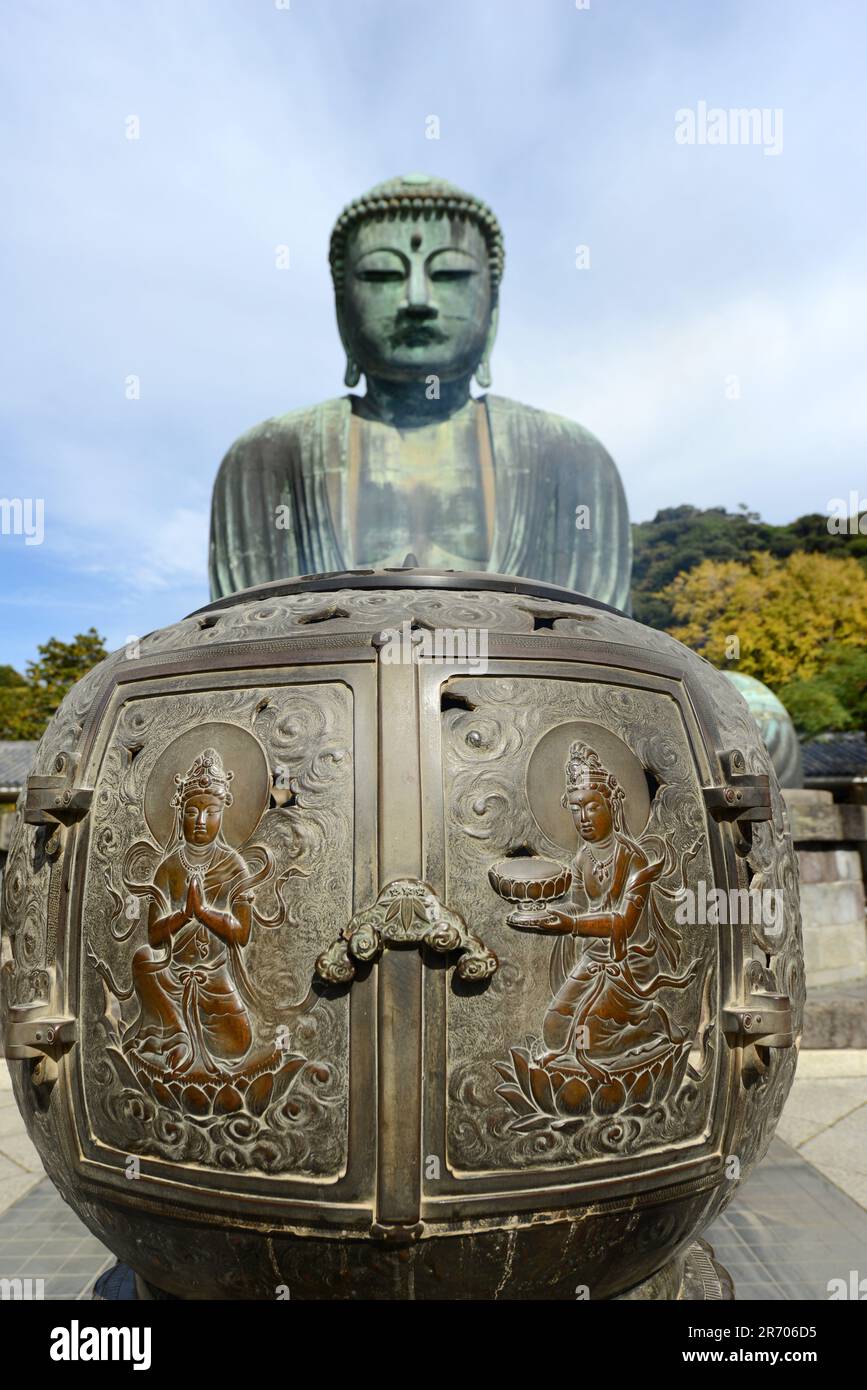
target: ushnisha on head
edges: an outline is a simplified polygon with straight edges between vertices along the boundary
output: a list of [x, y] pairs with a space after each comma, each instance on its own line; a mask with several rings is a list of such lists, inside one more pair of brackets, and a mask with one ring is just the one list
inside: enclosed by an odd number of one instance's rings
[[568, 759], [565, 766], [566, 790], [560, 803], [570, 810], [575, 825], [584, 840], [595, 842], [606, 839], [614, 829], [622, 829], [624, 824], [623, 813], [624, 793], [616, 777], [604, 767], [597, 753], [584, 742], [573, 742], [570, 746]]
[[194, 761], [185, 775], [175, 775], [176, 791], [170, 804], [178, 810], [181, 832], [188, 843], [200, 847], [210, 845], [219, 833], [225, 808], [232, 805], [233, 798], [229, 785], [234, 776], [233, 772], [225, 770], [219, 754], [214, 748], [206, 748]]
[[481, 201], [444, 180], [411, 173], [382, 183], [349, 204], [339, 216], [331, 237], [330, 258], [339, 330], [347, 355], [346, 385], [355, 386], [361, 375], [390, 382], [421, 381], [432, 375], [447, 383], [474, 376], [483, 389], [490, 385], [489, 355], [496, 335], [498, 293], [504, 267], [504, 238], [494, 213]]

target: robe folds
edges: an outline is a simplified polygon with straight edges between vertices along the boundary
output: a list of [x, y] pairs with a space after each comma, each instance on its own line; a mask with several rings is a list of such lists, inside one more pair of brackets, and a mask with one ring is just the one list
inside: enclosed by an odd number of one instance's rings
[[[489, 571], [561, 585], [625, 610], [628, 604], [631, 570], [631, 535], [625, 496], [617, 467], [600, 442], [579, 424], [492, 394], [481, 398], [486, 411], [494, 472], [495, 512]], [[344, 396], [263, 422], [236, 440], [222, 462], [213, 492], [209, 565], [212, 599], [275, 580], [352, 569], [347, 526], [335, 520], [331, 500], [345, 489], [353, 396]]]

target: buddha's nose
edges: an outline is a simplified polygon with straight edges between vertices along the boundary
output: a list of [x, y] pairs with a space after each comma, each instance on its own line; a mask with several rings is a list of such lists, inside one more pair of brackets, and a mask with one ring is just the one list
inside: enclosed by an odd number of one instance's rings
[[436, 307], [430, 302], [430, 287], [425, 268], [423, 263], [412, 263], [410, 270], [410, 274], [407, 284], [406, 298], [403, 306], [404, 310], [415, 316], [430, 317], [437, 315]]

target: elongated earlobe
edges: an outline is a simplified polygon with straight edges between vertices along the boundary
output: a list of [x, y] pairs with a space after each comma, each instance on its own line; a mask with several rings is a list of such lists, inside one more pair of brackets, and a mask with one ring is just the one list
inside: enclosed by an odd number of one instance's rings
[[348, 387], [353, 387], [357, 385], [361, 376], [360, 368], [351, 355], [347, 354], [346, 368], [344, 378], [344, 384]]
[[499, 313], [499, 306], [495, 303], [492, 309], [489, 327], [482, 357], [475, 370], [474, 377], [479, 387], [483, 390], [487, 390], [492, 385], [492, 376], [490, 364], [490, 359], [497, 333]]

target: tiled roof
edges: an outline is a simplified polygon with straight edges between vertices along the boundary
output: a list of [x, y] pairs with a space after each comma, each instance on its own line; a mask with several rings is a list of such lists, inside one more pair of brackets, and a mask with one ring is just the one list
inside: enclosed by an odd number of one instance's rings
[[23, 785], [33, 765], [37, 745], [36, 741], [0, 741], [0, 792], [19, 791]]
[[841, 778], [867, 778], [867, 740], [862, 732], [824, 734], [802, 745], [804, 774], [806, 779]]

